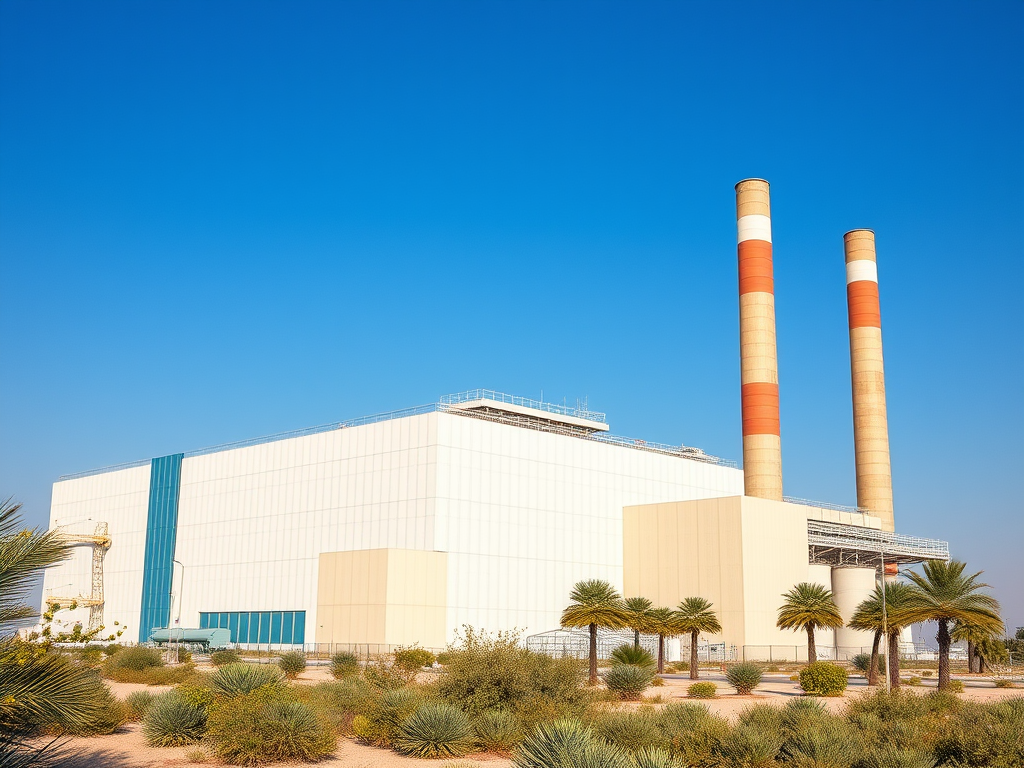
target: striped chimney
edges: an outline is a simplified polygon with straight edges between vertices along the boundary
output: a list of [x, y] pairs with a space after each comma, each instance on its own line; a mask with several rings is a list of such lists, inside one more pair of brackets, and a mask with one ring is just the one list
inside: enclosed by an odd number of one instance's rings
[[736, 184], [739, 278], [741, 389], [744, 479], [745, 495], [782, 501], [781, 449], [770, 212], [768, 181], [757, 179], [747, 179]]
[[881, 519], [883, 530], [894, 531], [892, 486], [887, 421], [875, 244], [875, 236], [871, 230], [860, 229], [848, 232], [844, 237], [849, 318], [857, 494], [858, 506]]

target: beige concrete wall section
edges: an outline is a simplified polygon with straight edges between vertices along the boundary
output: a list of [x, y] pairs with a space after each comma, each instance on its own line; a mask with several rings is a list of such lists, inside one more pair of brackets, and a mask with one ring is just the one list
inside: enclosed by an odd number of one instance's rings
[[783, 495], [781, 461], [781, 441], [779, 436], [768, 434], [743, 435], [744, 486], [746, 495], [761, 498], [782, 501]]
[[391, 645], [408, 645], [417, 642], [425, 647], [441, 648], [445, 645], [447, 554], [419, 550], [378, 549], [322, 553], [319, 558], [316, 643], [361, 643]]
[[858, 506], [869, 510], [881, 519], [883, 530], [894, 531], [893, 499], [882, 349], [881, 332], [879, 328], [868, 326], [850, 329], [850, 336], [855, 448]]
[[798, 583], [808, 580], [807, 516], [803, 506], [761, 498], [742, 497], [743, 590], [744, 598], [745, 644], [749, 646], [780, 645], [803, 645], [807, 636], [776, 628], [778, 610], [783, 601], [782, 595]]
[[735, 188], [736, 192], [737, 219], [747, 215], [757, 215], [770, 216], [770, 200], [769, 183], [761, 179], [747, 179], [738, 183]]
[[741, 384], [759, 382], [778, 383], [778, 372], [774, 296], [770, 293], [756, 291], [740, 295], [740, 332]]
[[743, 568], [741, 496], [629, 507], [624, 507], [624, 596], [645, 596], [658, 606], [673, 608], [685, 597], [700, 596], [713, 602], [725, 630], [721, 639], [728, 644], [742, 646], [744, 635]]

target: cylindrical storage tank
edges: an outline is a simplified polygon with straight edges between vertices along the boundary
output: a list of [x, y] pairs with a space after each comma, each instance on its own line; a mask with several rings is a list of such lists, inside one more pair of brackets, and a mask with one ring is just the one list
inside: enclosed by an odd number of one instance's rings
[[871, 230], [860, 229], [848, 232], [844, 237], [849, 321], [857, 494], [858, 506], [881, 518], [883, 530], [894, 531], [892, 486], [885, 391], [875, 237]]
[[[820, 628], [815, 631], [815, 643], [819, 659], [831, 658], [834, 656], [835, 638], [835, 630], [828, 628]], [[808, 582], [821, 585], [827, 589], [832, 590], [831, 566], [823, 564], [808, 564]]]
[[744, 484], [745, 495], [782, 501], [782, 483], [779, 405], [769, 183], [760, 179], [747, 179], [736, 184], [739, 280], [741, 382]]
[[[876, 587], [876, 573], [874, 568], [842, 567], [834, 567], [831, 573], [833, 599], [844, 621], [848, 623], [861, 602], [868, 598]], [[835, 630], [837, 657], [841, 659], [849, 658], [862, 651], [869, 652], [873, 641], [873, 632], [851, 629], [844, 626]]]

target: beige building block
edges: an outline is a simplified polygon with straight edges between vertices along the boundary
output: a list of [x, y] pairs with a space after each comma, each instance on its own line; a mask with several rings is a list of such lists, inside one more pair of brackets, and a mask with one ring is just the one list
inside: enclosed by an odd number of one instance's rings
[[322, 553], [319, 558], [318, 595], [318, 623], [315, 634], [317, 643], [382, 645], [389, 646], [418, 644], [428, 648], [442, 648], [446, 645], [445, 624], [447, 605], [447, 553], [396, 548]]
[[802, 639], [791, 632], [776, 629], [775, 622], [783, 593], [808, 577], [807, 521], [809, 508], [784, 502], [741, 496], [624, 507], [624, 595], [646, 597], [659, 606], [674, 608], [687, 596], [702, 596], [712, 601], [724, 628], [721, 636], [707, 639], [736, 646], [741, 652], [744, 645], [801, 645]]

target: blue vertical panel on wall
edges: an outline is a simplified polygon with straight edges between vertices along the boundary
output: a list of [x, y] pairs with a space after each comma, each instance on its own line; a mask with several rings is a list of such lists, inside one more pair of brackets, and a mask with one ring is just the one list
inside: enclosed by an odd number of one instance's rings
[[295, 644], [304, 644], [305, 615], [305, 611], [296, 611], [295, 614], [293, 634], [293, 638], [292, 642]]
[[153, 459], [151, 465], [150, 491], [147, 522], [139, 637], [139, 642], [147, 642], [153, 629], [169, 626], [179, 496], [182, 453]]

